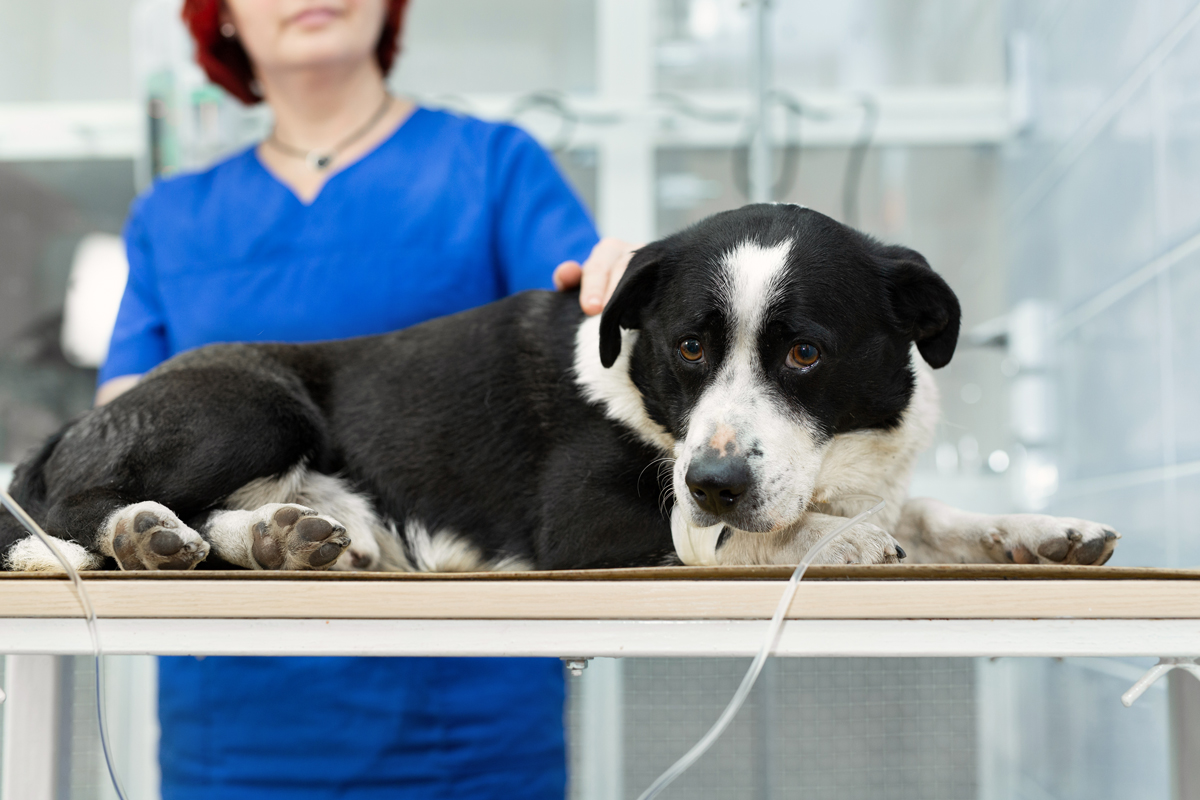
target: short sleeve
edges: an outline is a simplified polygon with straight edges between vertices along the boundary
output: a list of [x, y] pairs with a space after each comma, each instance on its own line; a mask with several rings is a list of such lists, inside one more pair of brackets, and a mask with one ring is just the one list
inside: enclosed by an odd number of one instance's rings
[[599, 237], [587, 211], [543, 148], [524, 131], [508, 125], [498, 127], [493, 141], [489, 161], [488, 187], [496, 224], [495, 235], [496, 253], [507, 294], [533, 288], [552, 288], [552, 270], [565, 260], [585, 261]]
[[124, 237], [129, 268], [128, 278], [121, 302], [105, 362], [99, 371], [98, 382], [103, 383], [115, 377], [145, 373], [169, 357], [165, 318], [154, 278], [153, 251], [145, 227], [145, 196], [135, 202], [125, 228]]

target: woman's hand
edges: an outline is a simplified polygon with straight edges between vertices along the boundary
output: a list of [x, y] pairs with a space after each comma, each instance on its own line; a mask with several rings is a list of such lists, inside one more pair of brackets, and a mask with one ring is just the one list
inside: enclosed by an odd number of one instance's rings
[[573, 261], [565, 261], [554, 270], [553, 279], [556, 289], [563, 291], [580, 287], [580, 305], [587, 315], [596, 315], [604, 308], [624, 273], [637, 246], [613, 237], [605, 237], [598, 242], [583, 265]]
[[128, 375], [113, 378], [100, 385], [95, 395], [94, 406], [100, 406], [106, 404], [133, 387], [140, 379], [142, 375]]

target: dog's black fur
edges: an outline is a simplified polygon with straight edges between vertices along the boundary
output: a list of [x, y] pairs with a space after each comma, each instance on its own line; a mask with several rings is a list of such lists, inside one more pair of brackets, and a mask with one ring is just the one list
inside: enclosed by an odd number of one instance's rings
[[[530, 292], [391, 334], [329, 343], [216, 345], [182, 354], [154, 370], [129, 392], [76, 420], [18, 468], [11, 493], [52, 534], [98, 552], [97, 534], [113, 511], [139, 501], [157, 500], [195, 528], [230, 495], [253, 479], [282, 474], [301, 462], [321, 472], [340, 474], [387, 519], [455, 530], [488, 557], [518, 556], [540, 569], [660, 564], [674, 553], [663, 497], [672, 485], [654, 464], [665, 454], [605, 414], [605, 409], [586, 400], [575, 380], [575, 334], [583, 318], [575, 294]], [[641, 330], [628, 367], [650, 418], [677, 439], [685, 436], [689, 410], [722, 359], [728, 321], [715, 290], [719, 254], [748, 240], [766, 246], [792, 239], [784, 296], [772, 305], [758, 351], [782, 397], [828, 437], [853, 430], [896, 426], [912, 395], [911, 343], [935, 368], [949, 362], [958, 336], [959, 308], [953, 293], [917, 252], [884, 245], [815, 212], [789, 206], [752, 206], [719, 215], [638, 251], [602, 318], [599, 346], [606, 368], [621, 352], [621, 327]], [[799, 338], [820, 347], [820, 366], [803, 375], [783, 367], [784, 357]], [[678, 341], [689, 334], [705, 341], [708, 361], [700, 368], [679, 358]], [[0, 553], [27, 535], [13, 519], [0, 519]]]

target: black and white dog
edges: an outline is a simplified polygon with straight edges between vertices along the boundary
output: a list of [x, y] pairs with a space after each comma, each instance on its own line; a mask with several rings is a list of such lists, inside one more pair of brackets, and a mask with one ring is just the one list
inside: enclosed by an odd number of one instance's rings
[[[500, 570], [682, 564], [791, 564], [871, 495], [888, 500], [887, 510], [836, 539], [818, 559], [827, 563], [945, 562], [1105, 563], [1119, 535], [1091, 522], [1034, 515], [983, 516], [925, 500], [904, 500], [915, 458], [931, 439], [939, 408], [930, 369], [945, 366], [955, 350], [960, 314], [956, 296], [917, 252], [883, 245], [814, 211], [787, 205], [756, 205], [720, 214], [638, 251], [602, 316], [584, 319], [575, 296], [533, 291], [393, 334], [321, 344], [218, 345], [185, 353], [158, 367], [126, 394], [70, 424], [16, 471], [13, 492], [79, 568], [190, 569], [199, 564], [265, 569]], [[56, 569], [45, 547], [6, 516], [0, 526], [0, 551], [9, 570]]]

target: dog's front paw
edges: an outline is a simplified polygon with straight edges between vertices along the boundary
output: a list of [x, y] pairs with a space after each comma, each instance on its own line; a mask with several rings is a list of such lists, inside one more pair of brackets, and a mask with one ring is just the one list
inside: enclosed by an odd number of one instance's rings
[[210, 547], [196, 532], [184, 525], [174, 513], [159, 503], [144, 502], [125, 507], [116, 513], [110, 524], [112, 532], [111, 553], [123, 570], [190, 570], [207, 557]]
[[310, 509], [294, 504], [273, 504], [258, 510], [264, 514], [253, 526], [253, 541], [251, 552], [255, 562], [264, 570], [315, 570], [330, 568], [352, 541], [341, 524]]
[[[815, 556], [811, 563], [829, 565], [860, 564], [897, 564], [906, 556], [904, 551], [890, 533], [868, 522], [861, 522], [839, 534], [822, 548]], [[812, 546], [816, 545], [818, 537], [813, 537]]]
[[[684, 536], [674, 529], [677, 552], [684, 564], [693, 565], [712, 563], [735, 565], [794, 565], [799, 563], [825, 535], [846, 523], [845, 517], [814, 513], [806, 516], [800, 526], [774, 533], [737, 532], [722, 526], [692, 529]], [[829, 565], [898, 563], [906, 553], [888, 532], [868, 522], [861, 522], [841, 532], [821, 548], [811, 563]], [[710, 561], [703, 560], [705, 551], [716, 554]]]
[[995, 523], [984, 535], [984, 545], [995, 561], [1003, 563], [1038, 564], [1102, 565], [1110, 559], [1121, 534], [1105, 526], [1084, 520], [1033, 514], [1016, 514], [998, 517]]

